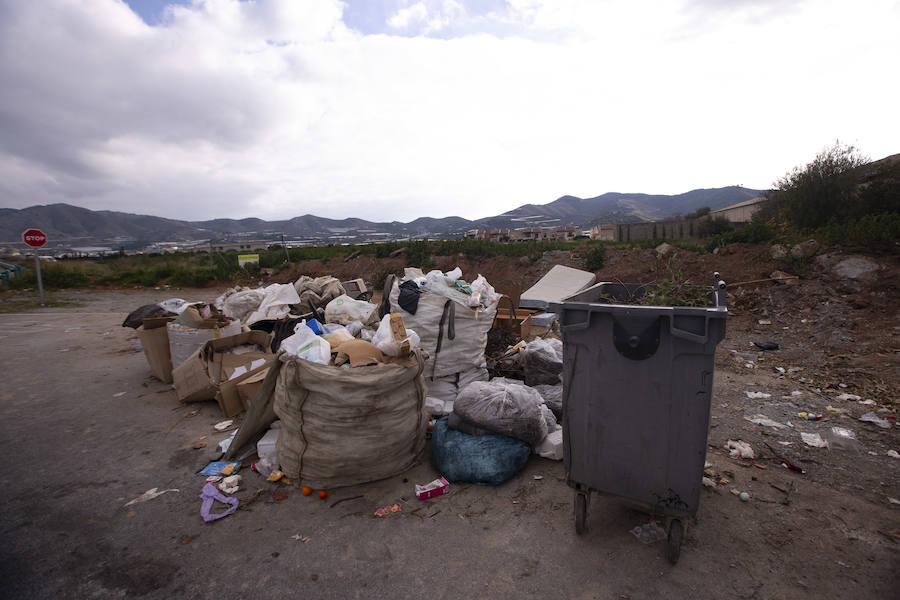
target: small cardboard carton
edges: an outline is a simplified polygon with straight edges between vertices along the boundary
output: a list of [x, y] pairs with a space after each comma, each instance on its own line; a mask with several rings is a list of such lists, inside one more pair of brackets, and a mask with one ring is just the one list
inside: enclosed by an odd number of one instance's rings
[[[173, 370], [172, 374], [176, 390], [176, 397], [182, 402], [190, 402], [213, 399], [217, 397], [221, 384], [234, 380], [249, 372], [255, 371], [274, 357], [269, 350], [269, 334], [261, 331], [251, 331], [218, 339], [210, 340], [198, 351]], [[240, 353], [227, 352], [236, 347], [245, 345], [257, 346], [258, 349]], [[238, 398], [237, 404], [238, 410], [233, 413], [235, 404], [230, 404], [229, 411], [219, 402], [228, 417], [240, 412], [240, 402]]]
[[450, 489], [450, 483], [443, 477], [441, 477], [425, 485], [415, 485], [415, 489], [416, 497], [420, 500], [426, 500], [441, 495], [449, 493]]
[[137, 331], [144, 353], [153, 375], [158, 379], [166, 383], [172, 383], [172, 368], [166, 323], [172, 321], [175, 317], [156, 317], [143, 320], [143, 324]]

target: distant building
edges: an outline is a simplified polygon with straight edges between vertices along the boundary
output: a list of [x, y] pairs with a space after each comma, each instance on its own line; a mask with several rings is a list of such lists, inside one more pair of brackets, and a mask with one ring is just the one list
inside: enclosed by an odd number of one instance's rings
[[592, 239], [607, 241], [616, 241], [617, 227], [613, 224], [600, 224], [602, 225], [597, 225], [591, 228], [590, 233], [591, 240]]
[[724, 218], [733, 223], [749, 223], [753, 215], [760, 210], [768, 198], [764, 196], [753, 198], [728, 206], [714, 210], [709, 213], [710, 218]]

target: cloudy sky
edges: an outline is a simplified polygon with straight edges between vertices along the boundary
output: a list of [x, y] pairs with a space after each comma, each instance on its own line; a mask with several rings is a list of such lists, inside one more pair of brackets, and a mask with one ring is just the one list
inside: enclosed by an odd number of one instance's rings
[[17, 208], [55, 202], [194, 220], [217, 217], [279, 219], [303, 214], [408, 221], [419, 216], [483, 218], [528, 203], [546, 203], [566, 194], [588, 197], [611, 191], [675, 194], [693, 189], [733, 185], [766, 188], [793, 166], [803, 164], [836, 139], [855, 145], [874, 160], [900, 151], [900, 79], [895, 75], [900, 49], [900, 3], [875, 0], [654, 0], [254, 0], [0, 0], [0, 206]]

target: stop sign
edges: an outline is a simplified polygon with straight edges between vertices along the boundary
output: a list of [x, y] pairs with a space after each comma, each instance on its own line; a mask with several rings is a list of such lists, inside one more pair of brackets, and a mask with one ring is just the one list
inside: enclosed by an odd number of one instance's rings
[[39, 229], [28, 229], [23, 234], [23, 241], [28, 245], [32, 247], [39, 248], [46, 244], [47, 238], [45, 234]]

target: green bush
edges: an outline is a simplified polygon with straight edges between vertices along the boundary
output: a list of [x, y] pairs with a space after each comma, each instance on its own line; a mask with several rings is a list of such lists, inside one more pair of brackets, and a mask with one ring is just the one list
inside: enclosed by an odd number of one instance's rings
[[863, 243], [892, 243], [900, 239], [900, 213], [886, 213], [866, 215], [859, 219], [841, 222], [835, 219], [831, 220], [828, 224], [816, 231], [816, 237], [834, 244]]
[[723, 246], [732, 243], [758, 243], [771, 240], [775, 238], [776, 234], [773, 228], [766, 223], [760, 220], [754, 220], [749, 224], [729, 232], [717, 235], [710, 238], [706, 245], [706, 250], [711, 251], [717, 247]]
[[842, 145], [839, 141], [832, 146], [821, 151], [814, 160], [802, 168], [797, 167], [776, 182], [776, 187], [779, 192], [773, 200], [792, 225], [801, 230], [811, 230], [825, 225], [832, 219], [842, 220], [861, 216], [854, 200], [856, 182], [851, 172], [858, 167], [868, 162], [855, 147]]
[[606, 255], [606, 250], [605, 246], [601, 245], [592, 248], [586, 252], [584, 259], [585, 269], [589, 271], [598, 271], [604, 267]]
[[699, 223], [697, 230], [699, 237], [704, 238], [726, 233], [735, 229], [735, 224], [730, 221], [726, 218], [722, 216], [717, 216], [717, 217], [705, 220]]

